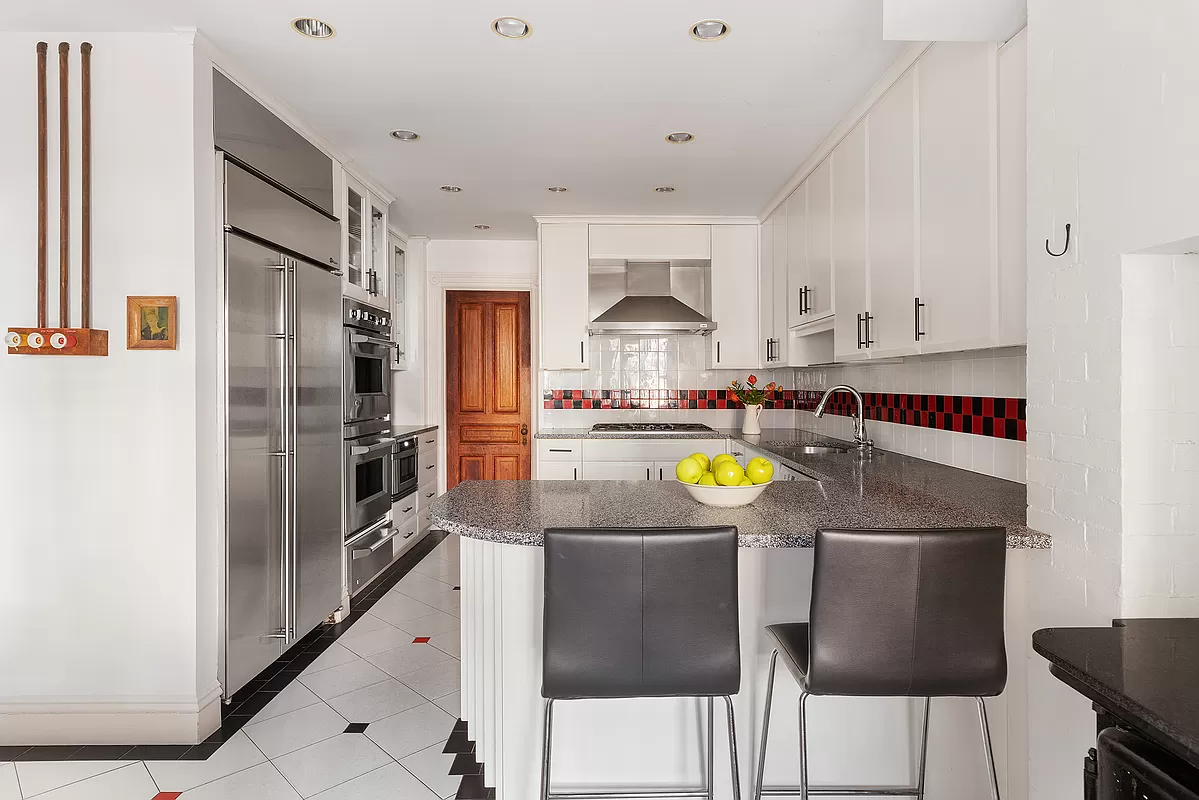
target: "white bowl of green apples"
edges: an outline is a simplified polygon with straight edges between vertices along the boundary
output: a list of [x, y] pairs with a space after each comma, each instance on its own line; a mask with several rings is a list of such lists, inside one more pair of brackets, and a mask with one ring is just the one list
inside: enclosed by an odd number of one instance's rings
[[744, 506], [754, 502], [773, 481], [774, 466], [768, 459], [757, 457], [742, 465], [733, 455], [719, 454], [711, 458], [702, 453], [696, 453], [679, 461], [676, 467], [676, 478], [687, 490], [693, 498], [704, 505], [729, 508]]

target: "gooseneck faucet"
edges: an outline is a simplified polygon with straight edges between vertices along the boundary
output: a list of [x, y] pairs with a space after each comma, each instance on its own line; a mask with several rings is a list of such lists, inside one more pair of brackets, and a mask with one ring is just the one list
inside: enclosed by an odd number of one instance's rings
[[837, 385], [825, 391], [815, 410], [815, 414], [817, 418], [823, 417], [830, 397], [838, 391], [843, 391], [851, 394], [857, 402], [857, 413], [854, 419], [854, 441], [861, 450], [867, 450], [873, 447], [873, 442], [866, 435], [864, 415], [864, 404], [861, 394], [851, 386], [845, 385]]

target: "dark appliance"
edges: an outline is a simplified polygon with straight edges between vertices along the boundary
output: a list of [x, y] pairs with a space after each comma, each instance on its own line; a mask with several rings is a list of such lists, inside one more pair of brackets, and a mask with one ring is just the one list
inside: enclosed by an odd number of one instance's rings
[[391, 499], [393, 503], [415, 492], [418, 486], [418, 441], [416, 437], [397, 439], [392, 447], [392, 461], [391, 474], [392, 478]]
[[714, 432], [712, 428], [706, 425], [698, 423], [644, 423], [623, 422], [619, 423], [599, 423], [592, 425], [591, 432], [624, 432], [643, 433], [647, 432], [662, 433], [675, 433]]
[[1107, 728], [1098, 735], [1097, 800], [1199, 800], [1199, 771], [1136, 734], [1116, 728]]
[[391, 368], [392, 354], [395, 344], [391, 338], [390, 319], [386, 313], [370, 306], [348, 298], [343, 298], [343, 362], [344, 422], [348, 425], [362, 421], [389, 417], [391, 410]]

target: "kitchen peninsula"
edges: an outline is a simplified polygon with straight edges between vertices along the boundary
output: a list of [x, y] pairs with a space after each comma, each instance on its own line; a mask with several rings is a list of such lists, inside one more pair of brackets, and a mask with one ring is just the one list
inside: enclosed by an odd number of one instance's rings
[[[674, 480], [465, 482], [437, 500], [430, 511], [435, 527], [462, 535], [463, 711], [488, 783], [502, 800], [537, 796], [542, 731], [540, 688], [543, 565], [540, 546], [545, 527], [737, 525], [741, 537], [739, 557], [742, 687], [735, 701], [743, 796], [748, 798], [756, 761], [767, 664], [771, 650], [762, 628], [769, 623], [806, 620], [811, 589], [813, 532], [819, 527], [1006, 527], [1008, 534], [1006, 637], [1011, 668], [1007, 692], [988, 702], [999, 765], [1027, 763], [1025, 667], [1028, 632], [1024, 598], [1027, 559], [1047, 556], [1050, 538], [1026, 527], [1023, 485], [887, 452], [860, 453], [850, 445], [803, 431], [779, 430], [748, 438], [722, 430], [676, 446], [696, 449], [751, 448], [804, 475], [809, 480], [777, 481], [751, 506], [723, 510], [699, 505]], [[555, 716], [554, 790], [585, 792], [622, 786], [695, 787], [702, 783], [704, 766], [701, 704], [693, 699], [564, 702]], [[919, 709], [908, 699], [857, 698], [810, 705], [810, 773], [813, 785], [908, 785], [913, 777]], [[984, 762], [971, 700], [943, 699], [933, 704], [928, 761], [945, 767], [931, 772], [928, 800], [985, 798]], [[796, 752], [799, 728], [793, 714], [778, 713], [771, 727], [772, 753]], [[795, 758], [767, 758], [765, 785], [796, 784], [799, 770]], [[778, 681], [775, 702], [779, 710], [799, 699], [794, 681]], [[611, 434], [550, 430], [538, 435], [550, 439], [612, 438]], [[731, 796], [727, 771], [717, 770], [717, 797]], [[797, 455], [807, 445], [835, 452]], [[1001, 790], [1009, 777], [1001, 772]]]

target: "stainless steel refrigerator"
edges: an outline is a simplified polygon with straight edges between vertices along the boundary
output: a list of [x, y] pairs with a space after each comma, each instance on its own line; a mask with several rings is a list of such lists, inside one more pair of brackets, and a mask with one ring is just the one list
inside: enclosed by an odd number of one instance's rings
[[233, 694], [340, 606], [342, 591], [341, 475], [341, 281], [336, 268], [341, 245], [338, 221], [224, 157], [223, 161], [225, 225], [224, 245], [226, 404], [226, 492], [225, 697]]

